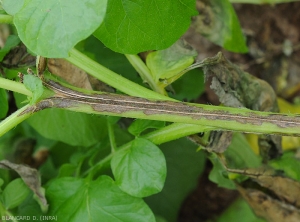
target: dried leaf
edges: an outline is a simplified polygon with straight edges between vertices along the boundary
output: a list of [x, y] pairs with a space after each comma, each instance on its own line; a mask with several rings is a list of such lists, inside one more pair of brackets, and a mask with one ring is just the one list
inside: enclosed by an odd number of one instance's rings
[[268, 190], [273, 192], [279, 200], [292, 205], [300, 210], [300, 182], [280, 175], [281, 173], [267, 166], [264, 166], [259, 168], [255, 169], [238, 170], [228, 169], [228, 171], [245, 175], [249, 177], [256, 182], [261, 186], [268, 189]]
[[219, 153], [223, 153], [227, 148], [230, 144], [232, 139], [233, 133], [234, 132], [228, 131], [211, 131], [209, 138], [209, 143], [206, 147], [207, 150], [209, 151], [213, 151]]
[[285, 221], [292, 222], [296, 222], [300, 221], [300, 210], [293, 206], [277, 200], [260, 191], [251, 189], [245, 189], [239, 186], [237, 186], [238, 191], [240, 192], [243, 197], [248, 203], [257, 215], [264, 218], [268, 221], [273, 222], [280, 222]]
[[9, 68], [14, 68], [27, 67], [34, 66], [36, 61], [35, 56], [33, 56], [29, 53], [27, 51], [27, 47], [26, 49], [25, 45], [21, 44], [22, 45], [17, 46], [14, 48], [7, 54], [6, 55], [1, 63], [4, 67]]
[[16, 164], [12, 163], [7, 160], [3, 160], [1, 161], [0, 162], [0, 168], [5, 169], [13, 170], [17, 172], [21, 177], [25, 183], [36, 195], [44, 207], [47, 207], [47, 201], [43, 192], [41, 185], [39, 174], [37, 170], [26, 166], [24, 165]]
[[72, 85], [81, 88], [83, 88], [91, 90], [96, 90], [109, 92], [113, 92], [114, 90], [110, 87], [97, 79], [89, 75], [85, 72], [79, 68], [74, 65], [63, 59], [48, 59], [47, 67], [50, 72], [62, 78]]
[[[253, 76], [246, 72], [245, 72], [225, 58], [220, 51], [215, 57], [208, 58], [200, 63], [204, 71], [206, 81], [212, 79], [211, 87], [218, 96], [221, 103], [227, 106], [240, 108], [245, 107], [252, 110], [278, 112], [279, 110], [275, 93], [271, 86], [266, 82]], [[267, 136], [263, 135], [259, 138], [260, 152], [265, 162], [270, 159], [276, 158], [282, 154], [281, 141], [281, 137], [272, 135]]]
[[263, 174], [256, 177], [250, 176], [251, 178], [262, 186], [271, 190], [276, 194], [279, 199], [289, 203], [294, 206], [300, 209], [300, 184], [299, 182], [286, 177], [274, 175], [267, 175]]
[[50, 72], [62, 78], [72, 85], [78, 87], [87, 89], [92, 90], [92, 87], [90, 83], [88, 78], [87, 73], [75, 66], [67, 61], [63, 59], [48, 59], [48, 68]]

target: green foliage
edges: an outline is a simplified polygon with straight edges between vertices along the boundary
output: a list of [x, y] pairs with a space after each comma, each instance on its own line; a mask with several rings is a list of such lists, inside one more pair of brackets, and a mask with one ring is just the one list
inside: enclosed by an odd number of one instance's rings
[[[64, 142], [71, 145], [85, 146], [87, 147], [93, 145], [99, 141], [107, 135], [107, 131], [105, 127], [103, 127], [104, 123], [106, 122], [105, 117], [89, 115], [89, 114], [76, 113], [65, 110], [55, 109], [48, 109], [50, 110], [45, 110], [36, 115], [32, 117], [28, 120], [29, 124], [35, 129], [42, 135], [50, 139]], [[70, 129], [69, 124], [72, 123], [72, 127]]]
[[199, 70], [193, 69], [185, 74], [180, 78], [172, 84], [173, 90], [174, 88], [174, 93], [170, 93], [170, 96], [180, 101], [185, 100], [189, 101], [197, 99], [204, 91], [204, 75], [202, 71], [203, 70]]
[[[71, 145], [83, 146], [87, 147], [93, 145], [102, 139], [107, 135], [107, 129], [103, 126], [106, 122], [105, 117], [101, 116], [95, 116], [87, 114], [81, 113], [71, 112], [67, 110], [55, 109], [48, 109], [40, 112], [28, 119], [28, 123], [40, 134], [47, 138], [55, 140], [64, 142]], [[24, 96], [20, 96], [19, 93], [16, 97], [19, 107], [24, 100]], [[73, 127], [69, 127], [71, 122]]]
[[142, 199], [130, 196], [119, 189], [119, 188], [112, 179], [107, 176], [100, 176], [97, 180], [89, 182], [82, 179], [66, 177], [53, 180], [47, 190], [47, 197], [51, 206], [50, 210], [48, 214], [51, 215], [56, 216], [62, 221], [122, 221], [134, 222], [135, 221], [155, 221], [154, 217], [149, 208]]
[[[187, 196], [197, 185], [199, 176], [203, 173], [207, 159], [204, 151], [197, 152], [197, 146], [185, 138], [179, 138], [190, 134], [210, 130], [205, 126], [197, 128], [190, 124], [170, 124], [165, 122], [139, 119], [133, 121], [119, 117], [106, 117], [89, 114], [90, 110], [85, 113], [77, 113], [62, 109], [51, 108], [36, 113], [17, 127], [18, 121], [12, 123], [0, 122], [0, 128], [10, 124], [14, 129], [0, 138], [0, 160], [12, 159], [16, 162], [26, 161], [33, 165], [41, 161], [39, 168], [43, 187], [38, 187], [39, 193], [45, 191], [50, 210], [35, 196], [20, 178], [13, 180], [14, 176], [0, 168], [0, 186], [3, 184], [0, 194], [0, 214], [35, 216], [45, 215], [56, 216], [62, 221], [176, 221], [181, 206]], [[190, 26], [192, 16], [197, 14], [194, 0], [175, 1], [169, 0], [63, 0], [2, 0], [2, 7], [13, 19], [16, 35], [9, 36], [4, 47], [0, 51], [0, 61], [21, 40], [31, 53], [50, 58], [67, 58], [79, 67], [88, 66], [85, 71], [115, 84], [109, 90], [142, 97], [171, 99], [149, 90], [153, 86], [138, 74], [137, 66], [142, 65], [149, 70], [151, 80], [163, 94], [167, 90], [170, 96], [178, 100], [196, 100], [204, 90], [204, 76], [202, 70], [192, 70], [185, 74], [181, 72], [194, 62], [197, 54], [194, 50], [179, 39]], [[247, 48], [237, 17], [229, 0], [219, 1], [208, 1], [212, 25], [208, 27], [201, 27], [200, 31], [207, 39], [229, 51], [245, 53]], [[259, 167], [262, 161], [253, 152], [243, 135], [235, 133], [231, 144], [224, 154], [229, 168], [238, 169]], [[235, 189], [232, 174], [228, 173], [218, 155], [211, 153], [208, 157], [213, 164], [213, 168], [209, 176], [210, 180], [227, 189]], [[31, 91], [30, 105], [36, 105], [42, 99], [50, 97], [55, 94], [44, 86], [41, 79], [32, 75], [24, 75], [24, 87]], [[251, 221], [259, 221], [243, 201], [237, 200], [217, 221], [231, 221], [245, 217]], [[271, 167], [284, 170], [287, 175], [299, 181], [299, 162], [291, 153], [287, 153], [281, 159], [271, 162]], [[0, 118], [6, 117], [8, 110], [8, 99], [6, 91], [0, 87]], [[133, 66], [127, 60], [129, 54], [135, 54], [150, 50], [143, 62], [140, 57]], [[14, 95], [18, 108], [28, 101], [25, 97], [15, 93]], [[7, 78], [15, 78], [18, 70], [5, 70]], [[75, 46], [80, 52], [75, 63], [72, 54]], [[30, 139], [33, 143], [25, 146], [21, 141]], [[44, 162], [37, 158], [44, 153], [47, 157]], [[93, 61], [97, 61], [113, 72], [109, 71]], [[76, 98], [84, 104], [85, 100], [80, 96]], [[95, 67], [100, 68], [100, 73], [95, 72]], [[237, 182], [245, 177], [236, 177]], [[252, 3], [269, 1], [247, 1]]]
[[190, 141], [185, 138], [184, 138], [163, 144], [161, 147], [166, 159], [167, 167], [167, 175], [165, 184], [163, 190], [159, 193], [155, 195], [145, 198], [146, 203], [150, 206], [154, 213], [162, 217], [168, 221], [177, 221], [177, 217], [181, 206], [187, 195], [195, 189], [198, 183], [198, 178], [202, 173], [204, 169], [206, 161], [205, 160], [205, 155], [203, 152], [199, 152], [195, 153], [197, 146]]
[[37, 103], [39, 99], [40, 99], [44, 92], [44, 88], [41, 79], [40, 80], [37, 76], [31, 75], [24, 75], [24, 83], [25, 87], [33, 93], [33, 95], [31, 99], [30, 98], [30, 103], [31, 105]]
[[5, 45], [0, 51], [0, 61], [2, 61], [5, 56], [9, 51], [20, 43], [20, 40], [18, 36], [14, 35], [9, 35], [7, 39]]
[[7, 93], [4, 89], [0, 88], [0, 105], [1, 103], [0, 110], [0, 119], [4, 118], [6, 115], [8, 111], [8, 102]]
[[143, 51], [152, 50], [157, 50], [166, 48], [173, 44], [188, 28], [190, 24], [190, 17], [196, 14], [195, 7], [195, 2], [192, 0], [179, 1], [165, 0], [139, 0], [135, 1], [119, 0], [112, 1], [108, 1], [107, 12], [108, 12], [102, 24], [94, 33], [95, 36], [108, 47], [114, 51], [126, 54], [135, 54]]
[[243, 218], [242, 222], [264, 222], [266, 221], [262, 219], [255, 216], [255, 215], [248, 204], [243, 200], [241, 199], [239, 199], [234, 202], [234, 203], [230, 205], [226, 211], [222, 213], [220, 217], [217, 220], [216, 218], [216, 222], [229, 222], [227, 221], [234, 222], [240, 222], [241, 220], [241, 218]]
[[22, 7], [24, 3], [25, 0], [3, 0], [2, 2], [2, 6], [3, 8], [8, 14], [13, 15], [17, 13]]
[[165, 126], [165, 122], [161, 121], [145, 120], [137, 119], [128, 127], [128, 131], [135, 136], [139, 136], [141, 133], [147, 129], [157, 129], [161, 128]]
[[131, 142], [131, 145], [129, 149], [118, 152], [113, 158], [111, 164], [112, 170], [117, 183], [123, 191], [133, 196], [140, 197], [144, 197], [160, 192], [162, 189], [165, 181], [166, 173], [166, 165], [164, 156], [160, 149], [152, 143], [142, 138], [138, 138]]
[[[167, 49], [153, 52], [150, 53], [147, 57], [146, 63], [151, 72], [153, 79], [157, 82], [162, 81], [169, 81], [165, 86], [171, 83], [177, 79], [180, 72], [189, 66], [194, 62], [194, 58], [197, 54], [195, 50], [191, 49], [190, 45], [184, 45], [183, 41], [178, 41]], [[169, 79], [173, 79], [171, 82]]]
[[103, 21], [106, 11], [107, 0], [94, 0], [90, 1], [86, 0], [67, 0], [59, 2], [55, 0], [44, 1], [40, 0], [26, 0], [21, 8], [17, 12], [12, 9], [13, 5], [8, 5], [6, 8], [7, 12], [12, 12], [14, 15], [14, 23], [18, 31], [19, 37], [33, 53], [46, 57], [54, 57], [58, 58], [63, 57], [68, 57], [68, 51], [75, 46], [75, 44], [91, 35]]
[[[236, 132], [233, 137], [232, 141], [230, 145], [224, 153], [228, 162], [228, 167], [233, 169], [237, 169], [254, 168], [260, 166], [260, 157], [256, 156], [243, 135]], [[223, 165], [214, 153], [209, 158], [213, 164], [213, 168], [209, 176], [210, 180], [218, 184], [218, 186], [223, 187], [230, 189], [235, 189], [234, 182], [230, 179], [226, 170]]]
[[298, 158], [296, 158], [294, 153], [292, 152], [286, 152], [278, 159], [274, 160], [269, 163], [272, 167], [279, 170], [283, 170], [287, 176], [296, 180], [300, 181], [300, 171], [299, 173], [300, 166], [300, 162]]
[[30, 191], [30, 190], [25, 184], [22, 179], [19, 178], [12, 181], [6, 186], [2, 194], [1, 193], [1, 197], [3, 204], [7, 210], [10, 209], [12, 209], [16, 207], [22, 203], [31, 192]]
[[[228, 0], [218, 1], [220, 0], [212, 0], [207, 2], [206, 13], [198, 16], [194, 24], [195, 29], [209, 40], [214, 43], [230, 51], [242, 53], [246, 53], [248, 51], [247, 47], [245, 43], [245, 39], [242, 33], [238, 19], [232, 6]], [[209, 20], [208, 24], [207, 24], [206, 20]]]

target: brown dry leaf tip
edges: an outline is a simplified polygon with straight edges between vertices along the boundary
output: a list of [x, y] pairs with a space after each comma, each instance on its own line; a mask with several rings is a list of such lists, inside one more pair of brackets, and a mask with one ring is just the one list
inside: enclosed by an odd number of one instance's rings
[[20, 78], [20, 82], [23, 83], [24, 79], [24, 74], [20, 72], [18, 72], [18, 77]]
[[47, 201], [44, 194], [42, 193], [42, 189], [41, 185], [40, 178], [39, 174], [37, 170], [24, 165], [12, 163], [10, 161], [6, 160], [2, 160], [1, 162], [0, 160], [0, 168], [5, 169], [13, 170], [17, 172], [21, 177], [24, 182], [36, 195], [44, 206], [47, 206]]
[[62, 78], [72, 85], [78, 87], [87, 89], [91, 90], [93, 89], [90, 83], [88, 78], [88, 74], [79, 68], [75, 66], [67, 61], [63, 59], [48, 59], [48, 61], [47, 65], [48, 69], [51, 73], [56, 75]]
[[203, 142], [204, 142], [200, 135], [192, 135], [188, 137], [191, 141], [200, 146], [204, 149], [209, 152], [223, 153], [227, 148], [230, 144], [232, 139], [233, 133], [234, 132], [228, 131], [211, 131], [209, 137], [208, 142], [207, 140], [205, 145]]
[[47, 60], [46, 58], [41, 56], [37, 56], [37, 66], [36, 64], [37, 68], [37, 70], [38, 72], [37, 74], [40, 78], [41, 74], [42, 76], [46, 68], [47, 64]]
[[34, 72], [31, 70], [33, 69], [27, 68], [27, 74], [32, 75], [34, 75]]

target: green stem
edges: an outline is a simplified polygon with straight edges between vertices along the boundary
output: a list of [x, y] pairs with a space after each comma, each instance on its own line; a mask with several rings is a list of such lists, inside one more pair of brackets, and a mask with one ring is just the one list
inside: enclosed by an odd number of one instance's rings
[[148, 83], [151, 88], [155, 91], [163, 95], [167, 95], [166, 90], [165, 92], [164, 88], [158, 86], [155, 82], [153, 78], [149, 69], [148, 68], [139, 56], [135, 55], [133, 55], [125, 54], [126, 57], [131, 64], [139, 74], [143, 80], [143, 81]]
[[294, 136], [300, 136], [300, 116], [297, 115], [255, 111], [247, 109], [242, 109], [189, 103], [168, 101], [164, 100], [156, 101], [122, 95], [105, 93], [92, 95], [79, 93], [73, 90], [64, 87], [58, 83], [48, 82], [49, 87], [61, 96], [42, 100], [26, 112], [32, 112], [48, 108], [61, 108], [78, 112], [91, 113], [103, 115], [125, 117], [174, 122], [199, 125], [212, 127], [217, 130], [224, 130], [253, 133], [276, 134]]
[[32, 92], [27, 89], [22, 83], [7, 79], [0, 77], [0, 88], [2, 88], [22, 94], [29, 96], [32, 96]]
[[80, 68], [96, 78], [117, 89], [127, 94], [133, 96], [137, 96], [151, 99], [174, 100], [155, 92], [139, 85], [121, 76], [92, 60], [77, 50], [73, 49], [69, 52], [70, 56], [67, 60]]
[[[155, 131], [142, 136], [143, 138], [147, 139], [157, 145], [164, 143], [187, 136], [197, 133], [202, 132], [204, 132], [208, 130], [211, 130], [211, 128], [203, 126], [199, 126], [190, 124], [184, 124], [174, 123]], [[133, 141], [131, 141], [127, 143], [118, 148], [117, 148], [115, 153], [112, 153], [87, 170], [83, 175], [84, 176], [88, 174], [93, 174], [103, 167], [103, 166], [108, 165], [113, 157], [116, 153], [126, 149], [129, 149]]]
[[2, 121], [0, 123], [0, 137], [11, 129], [15, 127], [20, 123], [28, 118], [33, 114], [32, 112], [28, 112], [24, 114], [20, 115], [22, 112], [31, 107], [30, 106], [28, 103], [27, 105], [18, 110]]
[[[174, 140], [201, 132], [204, 132], [212, 130], [213, 128], [205, 126], [196, 125], [190, 124], [174, 123], [162, 128], [154, 131], [143, 136], [142, 137], [149, 140], [155, 144], [160, 144], [168, 142]], [[124, 146], [128, 146], [126, 143]]]
[[13, 16], [9, 15], [0, 15], [0, 23], [13, 24]]
[[114, 132], [113, 125], [109, 120], [108, 118], [107, 121], [108, 133], [111, 149], [111, 153], [114, 153], [116, 150], [116, 145]]

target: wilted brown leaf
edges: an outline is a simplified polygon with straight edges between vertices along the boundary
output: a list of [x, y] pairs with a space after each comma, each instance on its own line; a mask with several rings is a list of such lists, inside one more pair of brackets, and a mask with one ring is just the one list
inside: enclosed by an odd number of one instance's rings
[[[272, 88], [268, 83], [253, 76], [246, 72], [245, 72], [225, 58], [220, 51], [215, 57], [208, 58], [200, 63], [204, 71], [206, 81], [212, 79], [211, 86], [210, 86], [218, 96], [221, 103], [230, 107], [242, 108], [244, 107], [252, 110], [265, 111], [278, 112], [279, 110], [276, 98], [276, 95]], [[260, 151], [264, 161], [275, 158], [281, 155], [282, 151], [281, 144], [281, 137], [272, 135], [261, 135], [259, 141]]]
[[274, 175], [262, 174], [257, 176], [253, 176], [249, 175], [252, 179], [262, 186], [274, 192], [280, 200], [287, 202], [296, 207], [300, 210], [300, 184], [299, 182], [286, 177]]
[[24, 165], [16, 164], [12, 163], [7, 160], [4, 160], [0, 161], [0, 168], [5, 169], [13, 170], [17, 172], [21, 177], [25, 183], [37, 196], [43, 205], [43, 207], [47, 207], [47, 201], [42, 190], [39, 173], [38, 172], [36, 169], [31, 168]]
[[281, 201], [279, 201], [269, 196], [263, 192], [261, 191], [250, 189], [245, 189], [240, 186], [236, 186], [238, 190], [254, 211], [258, 216], [262, 217], [268, 221], [273, 222], [296, 222], [300, 221], [300, 210], [293, 206], [294, 205], [287, 204]]
[[113, 92], [114, 90], [110, 87], [97, 79], [89, 75], [85, 72], [79, 68], [67, 61], [63, 59], [48, 59], [47, 67], [50, 72], [60, 77], [65, 80], [72, 85], [77, 87], [86, 89], [91, 90], [96, 90], [109, 92]]
[[48, 68], [51, 73], [56, 75], [62, 78], [72, 85], [78, 87], [87, 89], [92, 90], [92, 87], [89, 81], [87, 73], [72, 64], [67, 61], [63, 59], [48, 59]]

